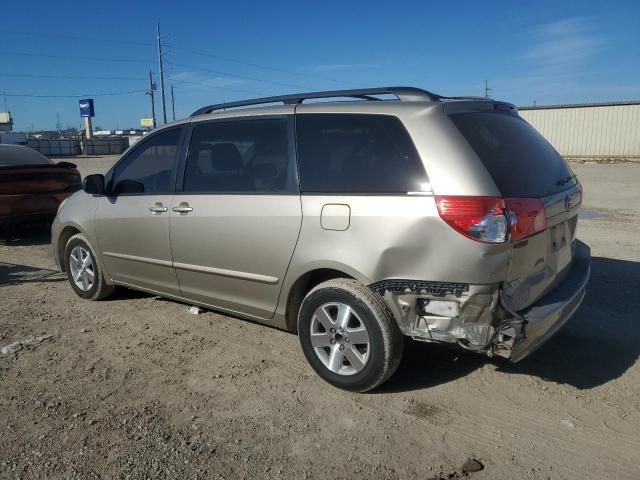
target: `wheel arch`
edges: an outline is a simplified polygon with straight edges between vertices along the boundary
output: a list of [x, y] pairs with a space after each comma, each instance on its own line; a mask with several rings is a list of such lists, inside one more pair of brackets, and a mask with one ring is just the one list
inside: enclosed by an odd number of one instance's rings
[[291, 285], [287, 293], [287, 298], [284, 315], [285, 315], [286, 329], [291, 332], [297, 332], [297, 319], [302, 301], [308, 292], [321, 283], [336, 278], [347, 278], [363, 281], [356, 272], [348, 272], [349, 269], [337, 267], [319, 267], [310, 270], [300, 275]]
[[84, 225], [90, 227], [85, 230], [82, 226], [75, 222], [70, 222], [63, 225], [55, 225], [55, 220], [52, 229], [52, 240], [53, 254], [62, 273], [66, 271], [64, 255], [67, 244], [74, 235], [80, 234], [84, 236], [92, 250], [96, 261], [103, 274], [106, 284], [112, 285], [113, 283], [109, 274], [105, 267], [101, 253], [98, 248], [97, 240], [94, 236], [90, 234], [91, 229], [91, 225]]
[[64, 272], [66, 267], [65, 266], [64, 255], [67, 243], [71, 237], [77, 234], [82, 234], [86, 236], [84, 232], [75, 225], [66, 225], [59, 233], [56, 245], [56, 249], [55, 253], [57, 262], [62, 272]]

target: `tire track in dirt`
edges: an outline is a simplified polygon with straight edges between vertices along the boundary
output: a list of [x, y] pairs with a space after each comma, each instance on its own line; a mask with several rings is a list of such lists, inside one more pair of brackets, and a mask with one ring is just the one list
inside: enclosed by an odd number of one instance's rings
[[[595, 478], [605, 474], [621, 478], [637, 479], [640, 471], [634, 466], [640, 464], [640, 438], [625, 435], [623, 440], [617, 431], [585, 425], [570, 429], [561, 425], [559, 420], [512, 406], [505, 401], [488, 400], [474, 392], [463, 391], [458, 393], [455, 399], [442, 399], [438, 402], [420, 402], [410, 409], [403, 408], [391, 398], [382, 402], [371, 400], [374, 396], [362, 395], [356, 401], [351, 394], [341, 392], [327, 385], [321, 395], [326, 399], [338, 403], [348, 401], [353, 405], [366, 408], [373, 414], [393, 416], [411, 424], [414, 419], [426, 425], [440, 429], [439, 434], [454, 434], [484, 448], [491, 446], [503, 456], [514, 456], [540, 468], [552, 466], [554, 472], [578, 478], [586, 472], [594, 472]], [[250, 335], [230, 323], [225, 325], [224, 332], [229, 341], [224, 347], [228, 354], [240, 361], [260, 349], [268, 348], [276, 354], [275, 367], [289, 374], [298, 376], [313, 373], [304, 361], [303, 357], [281, 347], [282, 342], [270, 342], [272, 335], [263, 335], [260, 342], [254, 341]], [[531, 448], [505, 443], [503, 436], [512, 438], [525, 437]], [[473, 405], [473, 415], [464, 412]], [[571, 464], [567, 464], [568, 457], [572, 459]], [[265, 327], [254, 325], [258, 330]], [[452, 406], [442, 406], [447, 402]]]

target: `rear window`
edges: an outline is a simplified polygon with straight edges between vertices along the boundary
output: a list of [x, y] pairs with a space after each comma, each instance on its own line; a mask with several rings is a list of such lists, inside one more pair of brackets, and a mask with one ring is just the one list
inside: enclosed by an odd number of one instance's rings
[[296, 116], [297, 143], [301, 185], [301, 192], [306, 193], [335, 193], [388, 194], [413, 192], [428, 189], [427, 178], [424, 168], [416, 150], [406, 130], [397, 117], [383, 115], [337, 114], [301, 114]]
[[555, 193], [575, 184], [575, 179], [565, 180], [573, 175], [569, 167], [555, 149], [530, 125], [520, 117], [511, 114], [476, 112], [450, 114], [451, 119], [483, 163], [504, 197], [542, 197]]

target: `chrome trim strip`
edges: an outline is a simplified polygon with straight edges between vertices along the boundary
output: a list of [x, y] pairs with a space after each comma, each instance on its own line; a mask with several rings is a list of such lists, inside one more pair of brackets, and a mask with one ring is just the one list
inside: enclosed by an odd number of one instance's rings
[[168, 267], [172, 267], [172, 262], [170, 261], [156, 259], [131, 255], [122, 254], [111, 252], [103, 252], [104, 256], [125, 260], [156, 265]]
[[211, 267], [207, 267], [189, 264], [174, 262], [143, 257], [109, 252], [103, 252], [103, 255], [114, 258], [168, 267], [173, 267], [177, 269], [192, 271], [245, 280], [276, 285], [280, 279], [275, 277], [251, 273], [223, 269]]
[[200, 266], [189, 264], [174, 262], [173, 264], [174, 268], [178, 269], [210, 274], [227, 277], [235, 278], [269, 284], [277, 284], [279, 280], [278, 278], [269, 276], [251, 273], [229, 270], [211, 267]]

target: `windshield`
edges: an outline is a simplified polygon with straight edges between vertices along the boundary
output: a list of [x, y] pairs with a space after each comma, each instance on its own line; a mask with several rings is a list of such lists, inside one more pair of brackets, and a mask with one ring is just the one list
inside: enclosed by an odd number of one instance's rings
[[544, 137], [522, 118], [516, 115], [496, 112], [469, 112], [450, 114], [451, 119], [481, 160], [504, 197], [542, 197], [553, 194], [576, 184], [576, 180], [566, 162]]
[[14, 166], [52, 164], [55, 163], [37, 151], [29, 147], [13, 145], [0, 145], [0, 167], [5, 166]]

